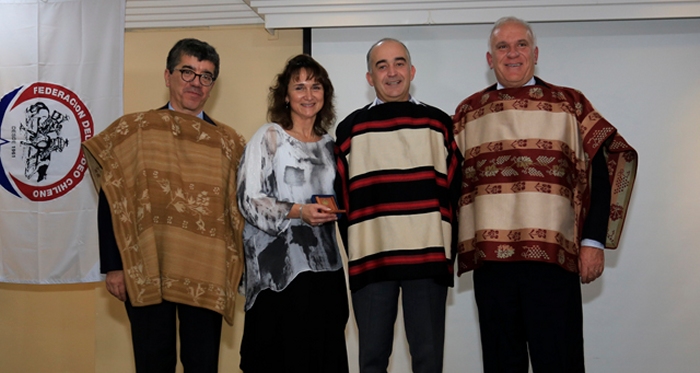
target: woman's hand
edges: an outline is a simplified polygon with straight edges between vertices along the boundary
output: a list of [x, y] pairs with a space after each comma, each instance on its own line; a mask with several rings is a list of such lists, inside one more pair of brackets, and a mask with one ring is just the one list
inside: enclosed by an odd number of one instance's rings
[[306, 223], [313, 226], [316, 226], [337, 220], [337, 215], [334, 213], [330, 213], [331, 209], [329, 207], [319, 204], [305, 204], [301, 205], [300, 214], [300, 218]]

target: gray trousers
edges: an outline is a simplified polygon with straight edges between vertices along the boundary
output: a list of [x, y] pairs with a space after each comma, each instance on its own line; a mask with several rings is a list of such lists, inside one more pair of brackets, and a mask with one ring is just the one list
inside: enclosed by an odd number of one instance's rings
[[361, 373], [386, 373], [394, 339], [394, 329], [398, 308], [398, 297], [401, 292], [405, 327], [412, 363], [413, 373], [441, 373], [443, 365], [447, 287], [439, 284], [434, 279], [422, 279], [418, 280], [387, 281], [370, 284], [352, 293], [353, 307], [359, 333], [359, 360]]

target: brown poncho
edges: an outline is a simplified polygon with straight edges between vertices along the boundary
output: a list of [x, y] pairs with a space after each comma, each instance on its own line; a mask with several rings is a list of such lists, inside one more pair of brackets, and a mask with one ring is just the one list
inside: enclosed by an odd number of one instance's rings
[[236, 292], [243, 268], [243, 253], [241, 234], [244, 222], [236, 203], [236, 172], [244, 147], [244, 139], [227, 125], [214, 126], [196, 117], [167, 110], [157, 110], [122, 116], [96, 137], [82, 143], [95, 186], [104, 190], [112, 213], [114, 231], [124, 267], [127, 291], [134, 307], [160, 303], [164, 299], [170, 301], [209, 309], [222, 314], [228, 323], [232, 325]]

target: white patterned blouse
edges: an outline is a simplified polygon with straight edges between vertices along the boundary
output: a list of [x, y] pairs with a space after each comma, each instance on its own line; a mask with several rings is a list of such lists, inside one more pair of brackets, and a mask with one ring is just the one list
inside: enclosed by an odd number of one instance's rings
[[245, 311], [249, 310], [260, 292], [266, 289], [282, 292], [299, 273], [306, 271], [320, 272], [338, 270], [343, 266], [336, 239], [335, 223], [328, 223], [318, 226], [311, 226], [298, 219], [288, 219], [287, 215], [294, 203], [309, 203], [312, 196], [318, 194], [333, 194], [336, 171], [332, 137], [326, 133], [318, 142], [302, 142], [289, 135], [282, 127], [275, 123], [269, 123], [262, 126], [248, 142], [238, 170], [238, 206], [246, 221], [243, 236], [245, 255], [245, 270], [241, 287], [246, 297]]

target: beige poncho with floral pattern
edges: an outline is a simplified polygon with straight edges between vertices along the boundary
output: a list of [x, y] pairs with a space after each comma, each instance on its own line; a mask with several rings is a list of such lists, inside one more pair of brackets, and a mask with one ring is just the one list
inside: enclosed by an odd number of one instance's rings
[[214, 126], [198, 118], [168, 110], [156, 110], [123, 116], [98, 135], [82, 144], [96, 189], [102, 188], [109, 202], [113, 220], [113, 227], [123, 264], [129, 298], [134, 307], [156, 304], [164, 300], [206, 308], [222, 314], [228, 323], [232, 324], [236, 291], [243, 267], [243, 252], [241, 238], [243, 220], [236, 205], [236, 172], [244, 147], [244, 139], [227, 125]]

